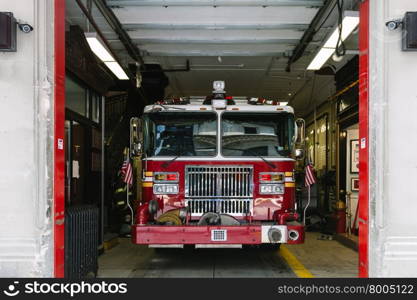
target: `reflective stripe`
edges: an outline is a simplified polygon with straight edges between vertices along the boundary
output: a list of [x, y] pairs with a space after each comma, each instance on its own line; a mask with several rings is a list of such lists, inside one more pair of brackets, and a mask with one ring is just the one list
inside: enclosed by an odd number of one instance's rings
[[293, 175], [293, 172], [285, 172], [285, 176], [290, 177], [294, 176]]
[[144, 187], [152, 187], [153, 185], [153, 183], [151, 182], [143, 182], [142, 185]]
[[307, 269], [305, 267], [289, 250], [288, 248], [283, 245], [282, 245], [280, 250], [279, 253], [282, 258], [284, 258], [287, 263], [296, 275], [300, 278], [312, 278], [314, 277], [312, 273]]
[[153, 172], [151, 171], [146, 171], [148, 172], [144, 172], [145, 177], [150, 177], [148, 176], [152, 177], [153, 176]]
[[291, 183], [287, 182], [286, 184], [285, 182], [285, 187], [295, 187], [295, 183]]
[[153, 181], [153, 177], [146, 177], [142, 180], [145, 182], [152, 182]]

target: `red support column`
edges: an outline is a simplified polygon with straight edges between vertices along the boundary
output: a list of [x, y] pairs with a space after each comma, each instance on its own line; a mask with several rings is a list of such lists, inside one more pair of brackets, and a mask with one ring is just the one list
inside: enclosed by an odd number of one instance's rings
[[369, 98], [368, 90], [369, 88], [369, 4], [370, 0], [364, 0], [360, 7], [360, 15], [359, 48], [360, 52], [359, 75], [359, 126], [360, 146], [359, 169], [359, 180], [360, 184], [359, 195], [359, 277], [368, 277], [368, 250], [369, 234], [368, 223], [369, 201], [369, 142]]
[[55, 82], [54, 91], [54, 178], [53, 182], [54, 200], [54, 213], [53, 217], [54, 235], [54, 277], [64, 277], [64, 262], [65, 258], [64, 251], [65, 226], [64, 222], [65, 202], [65, 147], [64, 142], [65, 128], [65, 0], [54, 0], [54, 84]]

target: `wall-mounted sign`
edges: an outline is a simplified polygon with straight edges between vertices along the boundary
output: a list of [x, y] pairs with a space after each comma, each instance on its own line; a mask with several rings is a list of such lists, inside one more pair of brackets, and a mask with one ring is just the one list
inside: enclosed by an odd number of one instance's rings
[[353, 173], [358, 173], [359, 171], [359, 140], [355, 139], [356, 140], [351, 140], [350, 149], [350, 172]]
[[359, 178], [351, 178], [351, 191], [354, 192], [358, 192], [359, 190]]

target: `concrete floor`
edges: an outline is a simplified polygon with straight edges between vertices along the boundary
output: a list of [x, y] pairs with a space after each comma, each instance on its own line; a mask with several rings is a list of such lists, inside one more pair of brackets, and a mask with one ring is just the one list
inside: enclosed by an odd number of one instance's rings
[[302, 245], [288, 245], [286, 246], [299, 261], [317, 278], [324, 277], [358, 277], [358, 253], [335, 240], [318, 240], [318, 238], [321, 234], [314, 232], [308, 232], [306, 236], [305, 243]]
[[[277, 250], [276, 251], [255, 248], [241, 249], [162, 249], [156, 251], [145, 246], [133, 245], [130, 240], [121, 238], [119, 245], [99, 257], [99, 277], [122, 277], [170, 278], [174, 277], [187, 278], [220, 278], [225, 277], [234, 278], [241, 277], [245, 278], [252, 277], [296, 277], [290, 266]], [[307, 233], [305, 245], [286, 245], [287, 249], [316, 277], [357, 277], [357, 253], [335, 241], [318, 240], [319, 233]]]

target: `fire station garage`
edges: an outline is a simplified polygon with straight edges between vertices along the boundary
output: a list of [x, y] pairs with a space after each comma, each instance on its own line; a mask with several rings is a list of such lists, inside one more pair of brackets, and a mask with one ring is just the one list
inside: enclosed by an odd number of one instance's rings
[[[0, 0], [0, 89], [1, 165], [0, 192], [7, 201], [1, 201], [0, 227], [14, 229], [0, 230], [0, 276], [85, 278], [90, 277], [327, 277], [415, 276], [415, 226], [401, 225], [413, 222], [406, 211], [415, 209], [415, 203], [397, 202], [402, 210], [385, 211], [395, 205], [391, 198], [402, 185], [395, 178], [385, 190], [386, 172], [407, 177], [407, 167], [397, 170], [394, 165], [408, 165], [390, 153], [407, 139], [407, 128], [415, 128], [414, 118], [395, 104], [394, 100], [416, 98], [410, 79], [417, 75], [415, 69], [406, 70], [410, 60], [416, 63], [416, 36], [407, 31], [407, 23], [416, 25], [417, 4], [411, 0], [241, 0], [85, 0], [14, 1]], [[410, 269], [400, 267], [400, 252], [411, 262]], [[415, 108], [409, 99], [401, 104]], [[372, 80], [367, 77], [371, 68], [374, 73]], [[414, 197], [402, 191], [404, 199]]]

